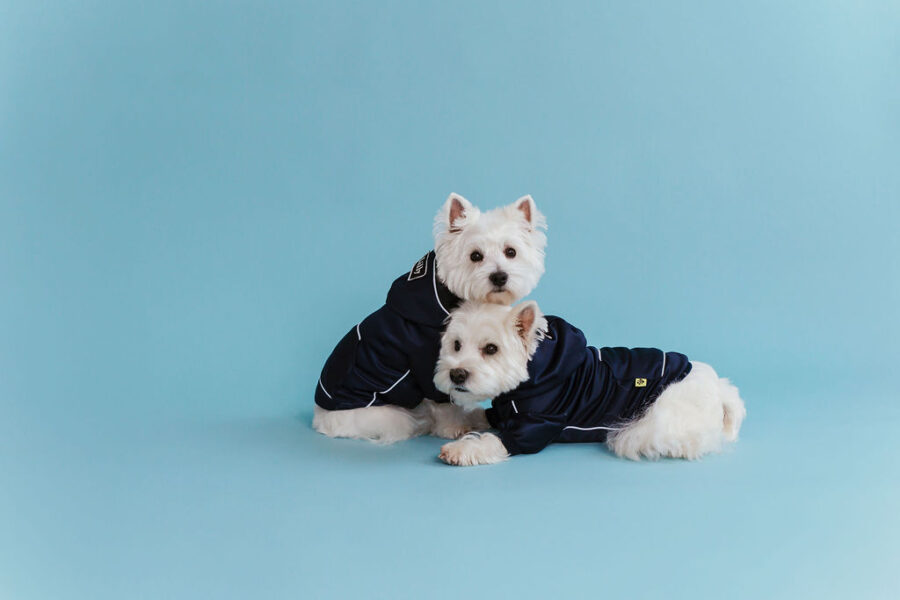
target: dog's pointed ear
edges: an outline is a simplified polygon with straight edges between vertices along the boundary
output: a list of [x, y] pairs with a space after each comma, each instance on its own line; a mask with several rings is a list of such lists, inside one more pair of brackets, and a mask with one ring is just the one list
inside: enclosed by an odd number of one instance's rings
[[531, 349], [534, 344], [538, 332], [542, 325], [546, 328], [546, 321], [543, 317], [538, 305], [535, 301], [525, 301], [512, 309], [509, 319], [510, 325], [523, 342], [527, 348]]
[[529, 195], [525, 195], [517, 200], [515, 203], [516, 208], [521, 212], [529, 224], [533, 224], [533, 219], [536, 207], [533, 198]]
[[473, 215], [477, 210], [469, 201], [460, 195], [455, 193], [451, 193], [446, 201], [442, 210], [442, 214], [444, 215], [445, 225], [449, 233], [458, 233], [469, 217]]
[[530, 195], [525, 195], [517, 200], [510, 206], [520, 213], [524, 220], [529, 230], [534, 231], [540, 229], [546, 229], [546, 222], [545, 218], [537, 208], [536, 203]]

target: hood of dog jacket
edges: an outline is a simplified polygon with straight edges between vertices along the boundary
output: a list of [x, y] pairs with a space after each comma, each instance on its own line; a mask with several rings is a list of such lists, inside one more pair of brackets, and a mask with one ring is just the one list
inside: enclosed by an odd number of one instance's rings
[[433, 378], [440, 347], [440, 337], [450, 312], [462, 302], [436, 277], [435, 252], [431, 251], [414, 264], [411, 270], [396, 279], [389, 290], [385, 305], [356, 325], [342, 338], [325, 363], [316, 390], [315, 399], [317, 404], [329, 410], [340, 410], [389, 404], [412, 408], [426, 398], [445, 403], [450, 399], [434, 387]]
[[406, 320], [442, 331], [451, 311], [462, 302], [436, 276], [436, 253], [432, 250], [415, 263], [409, 273], [396, 279], [389, 290], [386, 300], [386, 306], [394, 311]]
[[548, 330], [528, 365], [529, 378], [517, 388], [494, 399], [487, 415], [490, 424], [499, 431], [500, 438], [510, 454], [535, 453], [554, 442], [604, 442], [609, 431], [636, 417], [660, 395], [667, 385], [683, 379], [691, 370], [691, 363], [685, 355], [653, 348], [589, 347], [582, 332], [559, 317], [547, 316]]

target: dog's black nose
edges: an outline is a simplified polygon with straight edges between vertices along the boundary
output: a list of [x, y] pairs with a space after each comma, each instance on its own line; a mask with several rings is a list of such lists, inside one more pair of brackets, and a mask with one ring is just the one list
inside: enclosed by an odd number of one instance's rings
[[508, 279], [508, 273], [501, 271], [495, 271], [489, 275], [489, 279], [492, 284], [498, 287], [503, 287], [507, 283]]
[[454, 369], [451, 369], [449, 374], [450, 378], [453, 383], [458, 385], [463, 383], [467, 380], [468, 373], [465, 369], [458, 368]]

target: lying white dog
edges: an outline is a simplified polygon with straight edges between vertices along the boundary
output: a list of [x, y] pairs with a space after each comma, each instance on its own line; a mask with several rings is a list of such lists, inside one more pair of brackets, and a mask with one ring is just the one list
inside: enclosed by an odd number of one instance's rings
[[455, 438], [466, 432], [487, 427], [483, 411], [463, 411], [434, 387], [433, 379], [440, 343], [440, 335], [449, 314], [463, 299], [509, 304], [528, 294], [535, 287], [544, 271], [545, 221], [529, 195], [509, 205], [483, 213], [459, 195], [451, 194], [435, 219], [435, 250], [426, 254], [392, 284], [385, 305], [349, 329], [326, 362], [316, 388], [313, 427], [327, 436], [359, 438], [388, 443], [431, 432], [441, 437]]
[[452, 465], [490, 464], [503, 461], [511, 455], [538, 452], [552, 442], [605, 442], [617, 455], [633, 459], [664, 456], [694, 459], [721, 448], [723, 443], [736, 440], [746, 411], [737, 389], [705, 363], [691, 362], [683, 354], [648, 348], [589, 348], [582, 332], [559, 317], [544, 316], [532, 300], [514, 307], [468, 302], [453, 312], [443, 337], [434, 382], [454, 403], [470, 408], [487, 399], [493, 399], [486, 418], [499, 433], [473, 433], [443, 446], [439, 458]]

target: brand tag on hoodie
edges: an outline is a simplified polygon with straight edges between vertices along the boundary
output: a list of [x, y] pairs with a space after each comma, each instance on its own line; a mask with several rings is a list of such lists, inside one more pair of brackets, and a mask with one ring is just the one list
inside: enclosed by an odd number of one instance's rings
[[413, 281], [425, 277], [427, 273], [427, 265], [428, 253], [417, 262], [415, 264], [411, 270], [408, 277], [408, 281]]

